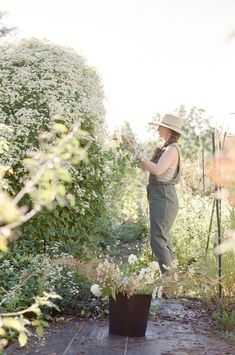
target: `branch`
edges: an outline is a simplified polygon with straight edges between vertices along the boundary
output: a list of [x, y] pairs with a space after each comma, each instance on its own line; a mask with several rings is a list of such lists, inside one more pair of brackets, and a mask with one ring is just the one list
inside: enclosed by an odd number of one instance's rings
[[34, 304], [32, 305], [26, 309], [21, 311], [9, 313], [0, 313], [0, 317], [7, 317], [20, 315], [30, 312], [34, 312], [35, 308], [37, 308], [37, 304]]
[[20, 226], [26, 222], [34, 216], [40, 211], [42, 207], [40, 206], [36, 206], [35, 208], [30, 211], [30, 212], [26, 214], [22, 220], [10, 223], [10, 224], [3, 226], [10, 229], [13, 229]]
[[5, 296], [0, 303], [0, 307], [1, 306], [10, 298], [12, 294], [16, 294], [20, 289], [31, 277], [36, 275], [36, 272], [33, 272], [24, 279], [14, 288], [7, 292]]
[[[55, 153], [52, 158], [44, 163], [40, 168], [36, 175], [29, 181], [27, 183], [23, 189], [15, 196], [13, 200], [12, 200], [15, 205], [17, 205], [20, 200], [27, 194], [33, 190], [43, 174], [48, 168], [48, 166], [49, 166], [54, 163], [54, 158], [58, 155]], [[57, 146], [58, 148], [71, 139], [78, 130], [80, 125], [76, 125], [73, 130], [69, 133], [62, 139], [61, 140]]]

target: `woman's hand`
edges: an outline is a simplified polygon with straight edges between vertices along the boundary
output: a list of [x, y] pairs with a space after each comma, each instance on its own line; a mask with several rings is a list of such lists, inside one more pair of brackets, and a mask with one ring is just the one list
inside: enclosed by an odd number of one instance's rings
[[133, 138], [126, 138], [123, 140], [123, 144], [125, 148], [129, 153], [134, 154], [135, 154], [138, 144]]
[[145, 156], [146, 155], [144, 151], [143, 146], [134, 139], [132, 138], [128, 138], [123, 141], [123, 142], [127, 150], [132, 154], [134, 159], [141, 161]]

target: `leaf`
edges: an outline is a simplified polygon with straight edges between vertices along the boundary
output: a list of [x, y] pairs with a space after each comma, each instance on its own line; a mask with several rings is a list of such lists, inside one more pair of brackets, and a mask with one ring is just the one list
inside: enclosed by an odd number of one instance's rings
[[50, 170], [47, 170], [43, 175], [41, 179], [43, 181], [50, 181], [54, 176], [54, 172]]
[[36, 333], [39, 338], [41, 338], [43, 336], [44, 332], [44, 331], [42, 326], [38, 326], [36, 329]]
[[6, 347], [8, 343], [8, 340], [4, 338], [5, 339], [0, 339], [0, 351]]
[[5, 330], [2, 328], [0, 328], [0, 336], [5, 336], [6, 334]]
[[49, 327], [49, 323], [47, 321], [43, 321], [42, 319], [41, 324], [45, 327]]
[[33, 166], [34, 167], [38, 165], [38, 162], [30, 158], [26, 158], [22, 160], [24, 161], [22, 162], [24, 162], [26, 166], [31, 167]]
[[49, 298], [56, 299], [61, 299], [63, 298], [59, 295], [55, 293], [48, 293], [44, 291], [43, 294], [44, 296]]
[[52, 321], [51, 320], [53, 319], [51, 315], [47, 314], [44, 314], [45, 319]]
[[4, 252], [7, 252], [8, 250], [7, 243], [7, 239], [2, 235], [0, 235], [0, 250]]
[[66, 197], [69, 202], [70, 206], [73, 207], [76, 205], [76, 201], [75, 197], [71, 194], [67, 194]]
[[53, 128], [58, 132], [65, 133], [68, 131], [68, 128], [64, 125], [60, 123], [55, 123], [57, 124], [54, 124]]
[[66, 190], [64, 186], [65, 185], [60, 184], [56, 186], [57, 193], [63, 196], [65, 196], [66, 192]]
[[33, 307], [32, 312], [38, 316], [42, 315], [41, 314], [41, 312], [40, 308], [36, 307]]
[[56, 319], [56, 322], [61, 323], [67, 323], [67, 320], [63, 317], [56, 317], [55, 321]]
[[116, 301], [116, 292], [115, 288], [111, 288], [111, 294], [114, 300]]
[[102, 288], [102, 295], [105, 296], [110, 296], [112, 293], [112, 289], [109, 287], [104, 287], [106, 288]]
[[28, 338], [25, 332], [21, 332], [19, 335], [18, 340], [19, 342], [21, 347], [25, 346], [27, 343]]
[[64, 168], [60, 168], [58, 171], [58, 177], [62, 180], [66, 182], [71, 182], [71, 176], [69, 172], [65, 169]]
[[50, 202], [54, 200], [56, 195], [55, 191], [52, 189], [48, 188], [47, 190], [42, 189], [38, 190], [38, 195], [42, 201], [43, 200], [45, 202]]
[[18, 331], [19, 332], [25, 331], [24, 330], [24, 326], [19, 320], [9, 317], [5, 317], [7, 318], [3, 318], [3, 326], [5, 327], [14, 329]]

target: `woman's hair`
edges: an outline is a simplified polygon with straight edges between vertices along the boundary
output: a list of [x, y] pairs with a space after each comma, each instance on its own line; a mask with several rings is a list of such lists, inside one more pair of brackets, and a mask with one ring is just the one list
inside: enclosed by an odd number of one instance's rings
[[167, 146], [173, 143], [177, 143], [179, 139], [181, 136], [181, 134], [170, 129], [169, 130], [171, 135], [170, 136], [167, 141], [166, 141], [162, 147], [163, 148], [159, 148], [157, 147], [154, 152], [153, 157], [152, 156], [151, 161], [157, 163], [161, 156], [165, 150]]

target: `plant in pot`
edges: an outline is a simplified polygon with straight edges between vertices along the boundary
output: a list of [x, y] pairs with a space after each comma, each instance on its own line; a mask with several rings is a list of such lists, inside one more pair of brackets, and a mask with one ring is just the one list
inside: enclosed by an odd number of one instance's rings
[[96, 269], [97, 281], [99, 283], [91, 285], [91, 291], [96, 297], [105, 296], [109, 296], [109, 333], [117, 335], [138, 337], [146, 335], [145, 334], [151, 301], [151, 298], [155, 298], [157, 292], [160, 298], [161, 288], [161, 274], [158, 262], [152, 261], [143, 267], [143, 262], [137, 259], [136, 255], [131, 254], [128, 258], [128, 263], [118, 265], [106, 259], [98, 265]]

